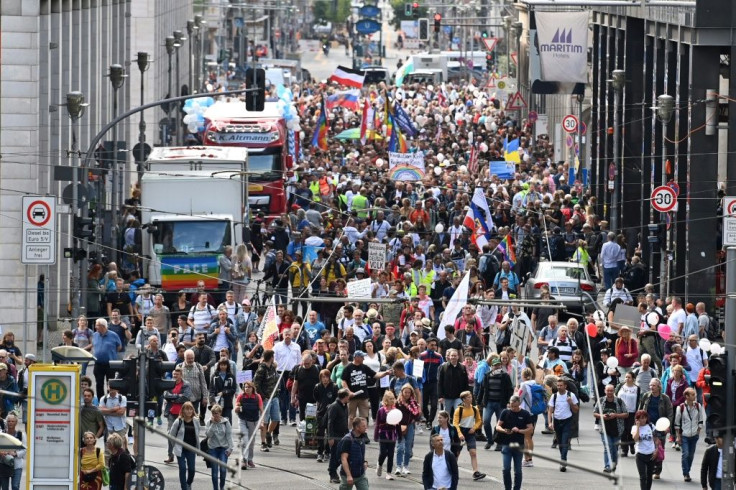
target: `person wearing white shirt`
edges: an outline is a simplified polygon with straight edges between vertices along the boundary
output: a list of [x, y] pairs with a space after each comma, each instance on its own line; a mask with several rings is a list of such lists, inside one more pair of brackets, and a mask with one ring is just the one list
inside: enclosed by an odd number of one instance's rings
[[171, 328], [168, 333], [167, 341], [162, 348], [162, 350], [166, 355], [168, 359], [173, 361], [177, 359], [177, 347], [179, 343], [179, 330], [176, 328]]
[[434, 434], [431, 438], [431, 442], [432, 450], [425, 456], [422, 475], [423, 484], [425, 489], [438, 490], [442, 489], [451, 490], [456, 490], [458, 486], [459, 472], [456, 458], [451, 451], [444, 449], [444, 437], [439, 434]]
[[560, 471], [565, 473], [566, 469], [567, 454], [572, 432], [573, 414], [579, 412], [579, 403], [577, 398], [574, 394], [567, 391], [567, 385], [566, 381], [562, 379], [558, 379], [557, 384], [557, 392], [550, 399], [548, 403], [548, 422], [549, 428], [555, 432], [562, 462], [560, 466]]
[[616, 237], [615, 233], [609, 232], [607, 236], [607, 242], [603, 244], [599, 257], [603, 268], [605, 289], [610, 289], [612, 286], [615, 278], [619, 273], [618, 260], [621, 248], [615, 241]]
[[681, 336], [687, 317], [685, 310], [683, 309], [681, 299], [678, 297], [673, 297], [671, 302], [672, 308], [672, 314], [668, 317], [667, 321], [667, 325], [670, 327], [671, 331]]
[[283, 331], [283, 341], [277, 342], [273, 348], [277, 372], [282, 373], [280, 381], [279, 406], [281, 411], [282, 422], [286, 423], [288, 409], [288, 420], [292, 425], [296, 425], [296, 412], [295, 408], [290, 402], [290, 391], [286, 389], [286, 383], [292, 370], [296, 368], [301, 362], [301, 349], [298, 344], [292, 341], [292, 334], [291, 329], [287, 329]]

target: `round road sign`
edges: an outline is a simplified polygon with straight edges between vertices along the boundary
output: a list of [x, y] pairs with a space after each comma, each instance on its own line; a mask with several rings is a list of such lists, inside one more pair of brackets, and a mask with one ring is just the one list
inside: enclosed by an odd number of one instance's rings
[[535, 111], [531, 111], [528, 113], [528, 117], [529, 121], [533, 123], [537, 121], [538, 117], [538, 113]]
[[655, 188], [651, 196], [651, 201], [653, 208], [657, 211], [666, 213], [673, 210], [677, 203], [677, 195], [669, 186], [660, 186]]
[[736, 200], [732, 200], [728, 203], [726, 211], [725, 209], [725, 215], [729, 216], [730, 217], [736, 217]]
[[562, 126], [565, 131], [569, 133], [577, 132], [578, 126], [578, 118], [573, 115], [568, 115], [563, 118], [562, 122]]
[[48, 204], [44, 201], [33, 201], [27, 209], [27, 216], [29, 223], [37, 227], [41, 227], [47, 224], [51, 217], [51, 210]]

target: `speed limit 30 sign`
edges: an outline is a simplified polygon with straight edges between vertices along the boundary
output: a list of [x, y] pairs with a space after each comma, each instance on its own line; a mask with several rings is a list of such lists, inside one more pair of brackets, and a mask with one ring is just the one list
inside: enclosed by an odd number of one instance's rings
[[578, 128], [578, 120], [576, 116], [572, 115], [566, 115], [562, 121], [562, 127], [566, 132], [571, 133], [577, 132]]
[[677, 196], [674, 190], [667, 186], [662, 186], [655, 188], [651, 195], [651, 199], [652, 207], [657, 211], [665, 213], [665, 212], [669, 212], [675, 209], [677, 205]]

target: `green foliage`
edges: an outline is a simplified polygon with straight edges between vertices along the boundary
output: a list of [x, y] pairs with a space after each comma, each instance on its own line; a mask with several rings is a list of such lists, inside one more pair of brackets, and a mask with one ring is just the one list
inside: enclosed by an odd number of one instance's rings
[[312, 10], [315, 20], [319, 23], [333, 22], [334, 27], [342, 26], [350, 14], [351, 5], [350, 4], [350, 0], [316, 0], [313, 4]]

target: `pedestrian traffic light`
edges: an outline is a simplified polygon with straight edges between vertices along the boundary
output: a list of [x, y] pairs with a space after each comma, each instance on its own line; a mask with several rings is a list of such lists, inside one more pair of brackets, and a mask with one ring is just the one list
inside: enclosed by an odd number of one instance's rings
[[171, 374], [176, 366], [176, 362], [157, 360], [149, 360], [147, 368], [148, 394], [147, 398], [157, 397], [161, 397], [164, 391], [172, 390], [175, 385], [175, 381], [171, 378]]
[[245, 83], [247, 89], [256, 89], [258, 90], [246, 92], [246, 107], [247, 111], [254, 111], [259, 112], [264, 110], [265, 106], [265, 91], [266, 85], [265, 70], [261, 68], [247, 68], [245, 75]]
[[429, 20], [426, 18], [422, 18], [420, 19], [419, 20], [419, 40], [426, 41], [429, 39], [429, 23], [428, 25]]
[[492, 53], [487, 53], [486, 56], [486, 69], [489, 73], [493, 71], [494, 58], [493, 57]]
[[413, 4], [411, 3], [406, 3], [405, 6], [405, 16], [408, 17], [412, 17], [413, 13]]
[[435, 34], [440, 32], [442, 16], [440, 13], [435, 13], [434, 18], [434, 30]]
[[115, 374], [114, 378], [108, 380], [111, 388], [115, 389], [125, 396], [129, 400], [137, 400], [138, 394], [137, 369], [137, 359], [126, 359], [121, 361], [117, 360], [109, 362], [109, 370]]
[[728, 373], [728, 360], [727, 353], [711, 356], [708, 362], [710, 374], [705, 374], [705, 380], [710, 388], [710, 393], [704, 395], [706, 401], [710, 410], [710, 414], [707, 418], [706, 424], [709, 429], [716, 430], [724, 428], [726, 423], [726, 411], [728, 407], [726, 393], [726, 385]]
[[488, 35], [488, 31], [484, 30], [481, 33], [481, 37], [485, 39], [489, 37]]
[[418, 2], [413, 2], [412, 5], [412, 15], [414, 18], [418, 18], [420, 13], [419, 10], [420, 7]]
[[95, 238], [94, 235], [94, 220], [90, 218], [75, 216], [73, 218], [73, 235], [75, 238], [82, 239], [88, 241], [93, 242]]

